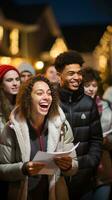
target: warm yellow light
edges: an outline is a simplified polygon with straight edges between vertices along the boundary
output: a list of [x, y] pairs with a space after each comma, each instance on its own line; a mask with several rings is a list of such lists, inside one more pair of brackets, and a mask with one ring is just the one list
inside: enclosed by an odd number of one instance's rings
[[4, 31], [2, 26], [0, 26], [0, 41], [1, 41], [3, 37], [3, 33]]
[[20, 64], [21, 63], [25, 61], [23, 59], [18, 57], [19, 58], [13, 58], [12, 63], [13, 66], [18, 67]]
[[19, 51], [19, 30], [17, 29], [13, 29], [10, 34], [10, 47], [9, 48], [12, 54], [14, 55], [18, 53]]
[[0, 59], [0, 63], [3, 64], [11, 64], [11, 58], [9, 57], [1, 57]]
[[67, 47], [66, 44], [65, 44], [63, 39], [61, 38], [57, 38], [50, 51], [50, 55], [51, 57], [56, 58], [59, 54], [64, 52], [67, 51]]
[[107, 26], [107, 30], [111, 33], [112, 33], [112, 26], [108, 25], [110, 26]]
[[45, 64], [41, 61], [37, 61], [35, 64], [35, 68], [38, 70], [39, 70], [43, 69], [44, 65]]
[[107, 57], [103, 56], [105, 55], [100, 55], [99, 58], [99, 65], [101, 72], [105, 72], [105, 71], [107, 64]]

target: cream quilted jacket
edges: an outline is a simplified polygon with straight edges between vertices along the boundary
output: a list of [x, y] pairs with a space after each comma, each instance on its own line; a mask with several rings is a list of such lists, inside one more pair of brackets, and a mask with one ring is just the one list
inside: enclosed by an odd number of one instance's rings
[[[29, 132], [27, 124], [25, 119], [21, 119], [17, 108], [16, 108], [12, 111], [11, 115], [10, 122], [7, 123], [4, 129], [4, 130], [0, 136], [0, 180], [8, 180], [10, 183], [9, 192], [9, 196], [8, 200], [27, 200], [27, 185], [28, 177], [23, 175], [22, 170], [23, 163], [29, 161], [30, 157], [30, 145]], [[72, 140], [73, 142], [73, 138], [72, 131], [68, 123], [65, 118], [63, 111], [59, 108], [60, 115], [52, 119], [53, 120], [48, 120], [48, 132], [47, 151], [53, 152], [51, 151], [56, 151], [59, 143], [60, 134], [61, 130], [61, 127], [64, 121], [66, 123], [68, 128], [66, 131], [65, 136], [63, 142], [66, 149], [66, 144], [70, 143], [73, 145]], [[49, 177], [50, 182], [49, 187], [50, 185], [50, 192], [49, 199], [51, 200], [55, 200], [59, 199], [56, 196], [55, 191], [55, 183], [59, 180], [60, 174], [60, 170], [57, 175], [55, 173], [53, 176]], [[76, 173], [77, 171], [78, 165], [77, 161], [73, 159], [73, 165], [71, 170], [67, 172], [68, 176]], [[62, 190], [61, 196], [61, 200], [65, 200], [67, 199], [66, 192]], [[76, 157], [76, 153], [74, 150], [74, 156], [72, 157]]]

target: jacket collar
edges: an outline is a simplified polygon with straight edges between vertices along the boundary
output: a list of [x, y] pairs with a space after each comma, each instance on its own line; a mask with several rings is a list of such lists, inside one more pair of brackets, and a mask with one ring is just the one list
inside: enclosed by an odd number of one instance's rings
[[[15, 108], [12, 112], [10, 117], [11, 121], [11, 125], [12, 127], [15, 131], [18, 141], [19, 145], [21, 150], [22, 156], [23, 161], [28, 161], [28, 160], [30, 156], [30, 145], [29, 132], [26, 120], [21, 118], [19, 115], [18, 108]], [[49, 119], [48, 122], [48, 137], [47, 150], [50, 151], [55, 151], [55, 150], [57, 146], [58, 141], [59, 141], [61, 126], [65, 120], [66, 120], [65, 115], [61, 108], [59, 106], [59, 116], [54, 117], [53, 119]], [[24, 145], [25, 144], [27, 145]]]
[[80, 100], [84, 94], [84, 89], [82, 85], [80, 85], [79, 89], [75, 91], [70, 90], [66, 88], [62, 87], [59, 89], [60, 100], [63, 102], [63, 101], [66, 102], [76, 102]]
[[10, 126], [13, 130], [14, 129], [18, 142], [20, 149], [22, 157], [22, 160], [25, 162], [29, 161], [30, 155], [30, 145], [29, 130], [25, 119], [21, 118], [21, 116], [19, 114], [17, 106], [11, 113], [10, 118]]

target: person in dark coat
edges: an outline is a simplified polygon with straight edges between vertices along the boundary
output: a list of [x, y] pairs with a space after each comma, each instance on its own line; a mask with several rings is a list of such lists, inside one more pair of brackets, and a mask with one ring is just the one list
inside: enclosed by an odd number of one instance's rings
[[74, 143], [81, 142], [76, 150], [78, 158], [79, 169], [76, 175], [75, 175], [69, 180], [67, 180], [69, 190], [70, 200], [74, 200], [75, 199], [80, 200], [90, 199], [90, 197], [94, 188], [95, 182], [95, 175], [97, 167], [100, 161], [102, 150], [102, 130], [98, 110], [95, 101], [90, 97], [84, 94], [83, 82], [82, 71], [82, 66], [84, 61], [81, 55], [76, 51], [72, 50], [59, 54], [55, 60], [55, 66], [57, 70], [60, 74], [61, 80], [61, 85], [59, 90], [59, 94], [62, 108], [65, 113], [68, 120], [72, 128], [74, 136]]

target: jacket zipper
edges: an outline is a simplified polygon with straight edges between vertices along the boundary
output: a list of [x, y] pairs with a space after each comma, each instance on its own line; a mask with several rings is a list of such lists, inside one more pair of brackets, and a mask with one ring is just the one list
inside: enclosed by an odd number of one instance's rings
[[71, 123], [72, 125], [72, 104], [71, 106], [72, 100], [72, 96], [69, 96], [69, 103], [70, 107], [68, 108], [70, 108], [69, 112], [70, 110], [70, 115]]

